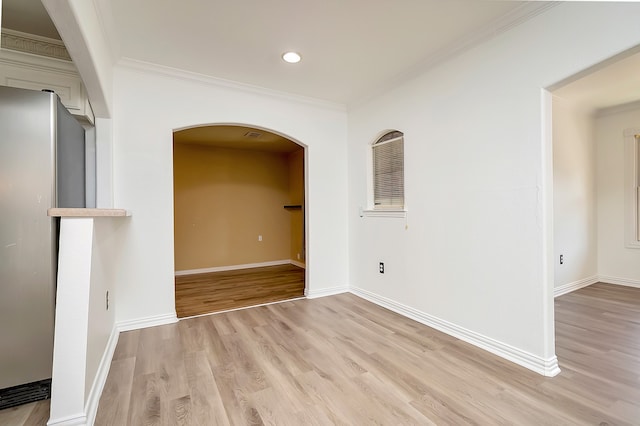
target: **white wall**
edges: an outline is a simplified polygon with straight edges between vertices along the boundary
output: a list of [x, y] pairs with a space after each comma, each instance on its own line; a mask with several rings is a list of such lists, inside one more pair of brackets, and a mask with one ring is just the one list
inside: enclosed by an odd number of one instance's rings
[[[597, 218], [596, 165], [594, 125], [593, 118], [589, 112], [583, 111], [576, 105], [567, 100], [554, 96], [553, 101], [553, 143], [554, 239], [555, 288], [590, 279], [594, 280], [597, 273]], [[563, 265], [559, 263], [559, 255], [563, 255]]]
[[[121, 257], [120, 244], [121, 235], [119, 231], [129, 218], [95, 218], [93, 235], [91, 267], [91, 283], [89, 299], [87, 347], [85, 395], [89, 396], [92, 388], [95, 384], [101, 361], [107, 347], [107, 343], [115, 328], [115, 317], [114, 290], [116, 286], [116, 274], [118, 270]], [[110, 304], [109, 309], [106, 308], [106, 294], [109, 290]]]
[[[640, 28], [635, 21], [640, 9], [638, 4], [564, 3], [383, 95], [349, 110], [349, 176], [350, 284], [453, 327], [476, 339], [511, 352], [546, 374], [554, 359], [553, 306], [552, 282], [547, 277], [545, 262], [554, 249], [546, 243], [544, 194], [552, 183], [546, 181], [544, 156], [541, 89], [640, 43]], [[358, 217], [358, 207], [367, 205], [367, 148], [379, 132], [390, 127], [405, 132], [405, 184], [408, 209], [408, 230], [400, 219]], [[386, 261], [386, 274], [376, 272], [379, 260]]]
[[174, 294], [172, 131], [186, 127], [218, 123], [239, 123], [276, 131], [307, 145], [307, 206], [308, 234], [307, 289], [311, 295], [334, 291], [335, 287], [346, 289], [348, 282], [347, 224], [346, 207], [347, 200], [346, 113], [344, 109], [331, 105], [308, 103], [291, 98], [213, 84], [210, 80], [168, 75], [135, 64], [116, 68], [113, 131], [114, 205], [132, 210], [122, 248], [122, 260], [119, 265], [117, 301], [117, 322], [139, 321], [145, 318], [168, 318], [172, 313], [175, 317]]
[[118, 335], [115, 326], [115, 305], [106, 310], [105, 299], [106, 290], [112, 292], [116, 285], [116, 277], [120, 256], [120, 227], [128, 218], [65, 217], [61, 219], [58, 270], [51, 406], [49, 424], [92, 424], [107, 375]]
[[640, 128], [640, 107], [632, 110], [617, 112], [612, 111], [606, 112], [597, 117], [595, 121], [596, 129], [597, 159], [598, 178], [597, 182], [598, 198], [598, 270], [602, 281], [629, 285], [640, 286], [640, 249], [625, 248], [624, 219], [625, 157], [623, 131], [629, 128]]

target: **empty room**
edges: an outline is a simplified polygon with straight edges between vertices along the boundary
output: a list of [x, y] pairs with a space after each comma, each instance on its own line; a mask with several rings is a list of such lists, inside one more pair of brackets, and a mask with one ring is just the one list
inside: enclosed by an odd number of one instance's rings
[[[103, 0], [1, 0], [0, 85], [52, 91], [85, 128], [87, 145], [95, 146], [95, 207], [50, 209], [43, 214], [59, 225], [55, 325], [48, 391], [0, 410], [1, 425], [422, 424], [636, 424], [640, 418], [640, 246], [638, 234], [638, 137], [640, 133], [638, 64], [640, 3], [630, 2], [402, 1], [298, 2]], [[303, 280], [296, 293], [281, 294], [271, 280], [238, 291], [255, 269], [295, 267]], [[228, 135], [219, 140], [207, 131], [242, 127], [237, 140]], [[279, 298], [246, 301], [260, 289], [269, 290]], [[20, 240], [5, 239], [0, 246], [12, 257]], [[8, 178], [0, 181], [0, 197], [15, 191]], [[185, 305], [179, 282], [185, 277], [191, 301]], [[0, 391], [0, 402], [17, 388], [13, 382]], [[268, 145], [272, 134], [294, 145]], [[223, 281], [236, 293], [214, 293]]]

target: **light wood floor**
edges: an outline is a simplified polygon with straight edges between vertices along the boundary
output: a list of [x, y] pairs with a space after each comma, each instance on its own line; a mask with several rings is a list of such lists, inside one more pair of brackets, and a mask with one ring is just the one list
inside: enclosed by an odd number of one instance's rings
[[275, 266], [183, 276], [177, 276], [175, 280], [176, 307], [177, 315], [181, 318], [280, 301], [296, 298], [304, 296], [305, 282], [305, 269], [292, 265]]
[[96, 425], [216, 425], [275, 424], [279, 425], [378, 424], [459, 425], [463, 424], [588, 425], [640, 424], [640, 289], [597, 284], [556, 299], [557, 351], [563, 373], [553, 379], [544, 377], [349, 294], [310, 300], [300, 300], [184, 320], [172, 325], [137, 330], [121, 334], [98, 410]]
[[50, 400], [44, 400], [5, 409], [0, 411], [0, 425], [5, 426], [45, 426], [49, 418], [49, 412]]

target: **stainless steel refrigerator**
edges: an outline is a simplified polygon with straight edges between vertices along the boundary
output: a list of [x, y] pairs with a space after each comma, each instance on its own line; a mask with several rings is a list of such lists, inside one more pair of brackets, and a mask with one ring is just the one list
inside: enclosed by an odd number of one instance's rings
[[85, 207], [85, 130], [66, 109], [54, 93], [36, 91], [0, 86], [0, 409], [35, 400], [49, 398], [52, 364], [57, 260], [58, 220], [47, 216], [47, 209], [51, 207]]

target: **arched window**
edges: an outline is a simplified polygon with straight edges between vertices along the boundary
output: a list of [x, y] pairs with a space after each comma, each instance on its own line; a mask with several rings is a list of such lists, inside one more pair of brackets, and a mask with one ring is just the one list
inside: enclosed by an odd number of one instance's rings
[[390, 131], [378, 139], [372, 146], [373, 156], [373, 179], [374, 209], [379, 210], [400, 210], [404, 208], [404, 144], [403, 133], [399, 131]]

